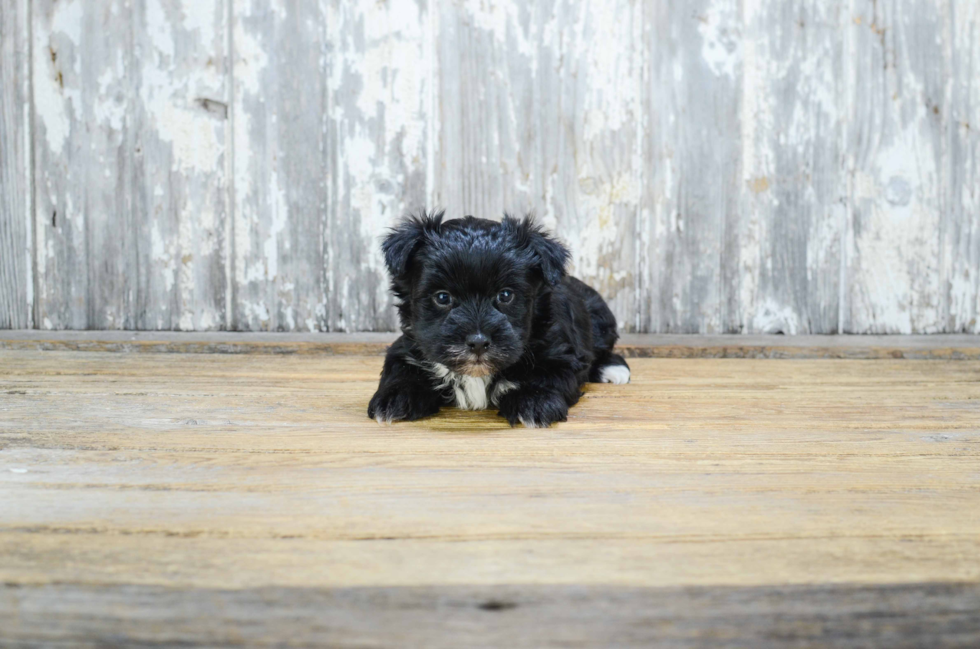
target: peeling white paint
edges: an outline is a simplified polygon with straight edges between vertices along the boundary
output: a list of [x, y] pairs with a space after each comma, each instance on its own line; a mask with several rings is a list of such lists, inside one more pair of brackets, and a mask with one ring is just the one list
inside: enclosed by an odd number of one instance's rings
[[[860, 231], [855, 233], [854, 245], [860, 252], [862, 263], [854, 268], [855, 280], [861, 287], [853, 314], [857, 329], [879, 333], [934, 333], [942, 330], [943, 324], [938, 318], [939, 276], [936, 272], [939, 248], [938, 229], [938, 202], [934, 193], [939, 187], [932, 148], [917, 130], [921, 120], [913, 120], [907, 128], [895, 134], [891, 142], [881, 148], [875, 159], [873, 187], [868, 186], [868, 176], [860, 186], [865, 202], [860, 211]], [[918, 180], [908, 201], [903, 204], [888, 201], [888, 185], [894, 178]]]
[[212, 0], [205, 1], [199, 0], [182, 0], [179, 4], [183, 17], [183, 27], [189, 31], [197, 31], [199, 40], [206, 45], [211, 44], [215, 37], [215, 26], [218, 22], [216, 13], [223, 3]]
[[[738, 72], [741, 58], [741, 48], [744, 44], [740, 33], [739, 10], [738, 3], [731, 0], [712, 0], [705, 11], [697, 16], [700, 24], [698, 29], [702, 39], [701, 55], [705, 63], [716, 75], [734, 78]], [[755, 1], [747, 1], [746, 12], [750, 14]]]
[[262, 75], [269, 63], [269, 58], [265, 47], [244, 25], [245, 19], [249, 17], [249, 10], [245, 8], [251, 6], [251, 0], [228, 0], [234, 2], [237, 18], [233, 26], [233, 38], [235, 49], [235, 60], [234, 64], [235, 86], [236, 93], [239, 98], [245, 95], [259, 95], [262, 91]]
[[[357, 221], [363, 246], [357, 277], [375, 286], [372, 296], [353, 295], [341, 289], [334, 307], [343, 314], [344, 328], [349, 317], [362, 322], [373, 322], [380, 317], [375, 313], [360, 313], [362, 303], [383, 305], [390, 302], [378, 242], [379, 237], [392, 222], [407, 213], [424, 207], [424, 201], [404, 203], [406, 192], [425, 197], [429, 186], [407, 187], [409, 175], [428, 169], [427, 153], [431, 145], [426, 116], [429, 86], [423, 65], [430, 45], [424, 38], [428, 19], [415, 2], [384, 3], [362, 0], [358, 4], [342, 5], [334, 14], [329, 29], [336, 39], [328, 86], [334, 101], [333, 118], [338, 126], [337, 161], [341, 192], [337, 198], [339, 205], [349, 205], [349, 217]], [[363, 44], [353, 37], [363, 29]], [[334, 286], [335, 280], [328, 277], [328, 283]]]
[[770, 298], [765, 298], [758, 306], [752, 322], [752, 331], [756, 333], [797, 335], [804, 332], [799, 319], [799, 315], [792, 305], [780, 305]]
[[[80, 45], [82, 18], [82, 0], [66, 0], [55, 5], [49, 26], [42, 23], [34, 25], [33, 44], [34, 103], [37, 120], [45, 134], [47, 145], [51, 152], [57, 154], [62, 152], [69, 136], [72, 116], [76, 118], [82, 106], [80, 91], [70, 86], [65, 87], [65, 77], [77, 75], [79, 62], [73, 50]], [[70, 65], [70, 75], [65, 75], [66, 65]], [[52, 51], [56, 60], [52, 62]]]
[[[93, 114], [98, 123], [107, 125], [110, 129], [118, 131], [122, 129], [127, 116], [127, 109], [126, 102], [113, 91], [116, 80], [125, 77], [121, 68], [121, 61], [117, 61], [117, 65], [111, 69], [107, 68], [99, 78], [99, 92], [93, 104]], [[110, 169], [106, 168], [107, 174]]]
[[[578, 23], [580, 31], [578, 36], [582, 41], [588, 81], [586, 88], [584, 141], [591, 142], [624, 128], [633, 129], [636, 86], [626, 81], [634, 79], [633, 56], [633, 28], [630, 20], [623, 20], [624, 15], [629, 9], [629, 2], [618, 2], [612, 7], [591, 7], [589, 3], [582, 3], [581, 8], [584, 15]], [[618, 47], [588, 47], [590, 43], [622, 44]]]
[[288, 206], [286, 202], [285, 190], [281, 188], [276, 170], [272, 169], [270, 174], [268, 191], [269, 203], [267, 207], [271, 218], [270, 227], [263, 245], [263, 257], [265, 264], [263, 279], [274, 280], [278, 277], [279, 271], [278, 264], [279, 236], [285, 228], [288, 220]]
[[[172, 61], [175, 53], [172, 35], [172, 22], [168, 16], [160, 0], [146, 0], [146, 10], [147, 18], [145, 28], [156, 51], [156, 57], [163, 60], [151, 61], [146, 62], [150, 66], [156, 66], [163, 67]], [[205, 1], [200, 4], [207, 4]]]
[[169, 292], [172, 290], [177, 278], [177, 261], [176, 246], [177, 242], [166, 239], [162, 236], [158, 223], [154, 223], [151, 229], [151, 252], [152, 258], [162, 269], [161, 275], [165, 283], [165, 289]]
[[[81, 0], [60, 0], [33, 13], [33, 74], [37, 159], [48, 161], [35, 180], [40, 213], [58, 211], [56, 228], [45, 213], [36, 226], [39, 315], [46, 327], [66, 327], [63, 312], [85, 312], [85, 292], [104, 289], [60, 282], [68, 246], [77, 246], [75, 275], [87, 277], [83, 247], [89, 230], [102, 232], [116, 205], [132, 204], [126, 192], [141, 191], [158, 221], [144, 231], [139, 254], [153, 271], [149, 323], [186, 328], [223, 326], [209, 299], [213, 255], [226, 255], [239, 326], [367, 329], [393, 321], [377, 240], [393, 220], [432, 201], [449, 201], [452, 217], [467, 211], [499, 219], [499, 207], [534, 208], [541, 222], [572, 244], [572, 270], [605, 293], [623, 323], [633, 327], [808, 332], [838, 283], [841, 327], [863, 332], [977, 331], [980, 284], [974, 216], [980, 209], [978, 143], [980, 86], [967, 77], [980, 67], [976, 38], [980, 4], [969, 2], [879, 5], [875, 24], [829, 5], [806, 3], [790, 10], [775, 0], [702, 0], [685, 6], [621, 0], [564, 3], [545, 10], [512, 0], [462, 0], [442, 3], [358, 1], [299, 6], [283, 2], [146, 0], [145, 24], [133, 26], [133, 7], [112, 2], [105, 34], [93, 32], [91, 10]], [[305, 83], [318, 84], [324, 105], [304, 94], [304, 110], [324, 113], [307, 139], [294, 139], [284, 113]], [[142, 179], [122, 178], [117, 160], [135, 141], [143, 144]], [[301, 72], [275, 48], [286, 37], [313, 49]], [[323, 237], [298, 257], [294, 220], [312, 214], [310, 237]], [[228, 97], [224, 48], [234, 45], [233, 97]], [[127, 316], [118, 305], [107, 305], [104, 321], [120, 327]], [[201, 102], [229, 102], [229, 119]], [[295, 171], [297, 159], [314, 161], [311, 171]], [[119, 46], [135, 38], [135, 55]]]
[[624, 238], [630, 236], [630, 231], [623, 226], [632, 226], [632, 221], [621, 220], [620, 215], [631, 214], [638, 193], [631, 170], [626, 169], [608, 182], [593, 186], [591, 191], [583, 192], [579, 200], [583, 213], [589, 216], [575, 238], [570, 241], [572, 245], [572, 261], [571, 268], [575, 274], [585, 279], [602, 278], [601, 274], [609, 271], [605, 263], [600, 269], [600, 259], [605, 255], [610, 253], [614, 254], [621, 248]]
[[[185, 173], [212, 172], [220, 167], [219, 162], [224, 150], [222, 124], [193, 102], [199, 100], [193, 96], [203, 91], [205, 98], [219, 94], [208, 89], [220, 87], [221, 79], [205, 67], [197, 68], [187, 74], [175, 75], [171, 62], [174, 55], [174, 42], [177, 37], [169, 23], [164, 22], [150, 31], [155, 55], [146, 57], [141, 72], [140, 98], [148, 113], [155, 133], [161, 140], [171, 143], [174, 169]], [[147, 11], [157, 11], [163, 17], [163, 11], [157, 0], [151, 0]], [[201, 1], [201, 5], [213, 3]]]
[[[740, 114], [741, 136], [741, 184], [751, 189], [757, 183], [767, 182], [773, 172], [769, 135], [772, 127], [772, 100], [765, 83], [771, 74], [771, 55], [765, 50], [767, 42], [762, 38], [753, 38], [751, 33], [742, 46], [743, 68]], [[742, 203], [744, 222], [740, 228], [739, 257], [740, 280], [738, 284], [739, 304], [752, 308], [759, 304], [760, 294], [758, 264], [763, 259], [762, 244], [768, 237], [767, 223], [760, 215], [768, 209], [758, 203], [770, 201], [770, 194], [760, 195], [750, 190], [742, 194], [747, 197]], [[767, 26], [758, 24], [768, 13], [757, 0], [745, 4], [745, 17], [747, 29], [763, 30]], [[760, 331], [759, 326], [767, 326], [764, 322], [760, 323], [758, 310], [752, 331]]]

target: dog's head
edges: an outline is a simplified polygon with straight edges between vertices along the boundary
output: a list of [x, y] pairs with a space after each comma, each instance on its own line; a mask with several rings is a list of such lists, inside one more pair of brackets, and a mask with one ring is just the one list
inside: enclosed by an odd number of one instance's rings
[[569, 254], [566, 248], [545, 233], [528, 218], [519, 220], [506, 215], [501, 223], [470, 217], [443, 222], [443, 213], [410, 218], [392, 230], [382, 244], [386, 264], [392, 278], [392, 290], [400, 301], [399, 310], [403, 329], [413, 337], [428, 361], [442, 364], [454, 372], [476, 376], [496, 373], [519, 361], [529, 337], [535, 302], [542, 293], [562, 280]]

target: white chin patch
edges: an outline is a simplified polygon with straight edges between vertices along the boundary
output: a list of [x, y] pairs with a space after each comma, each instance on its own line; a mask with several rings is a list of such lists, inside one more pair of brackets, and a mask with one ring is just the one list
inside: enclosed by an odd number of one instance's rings
[[492, 375], [475, 376], [463, 374], [457, 374], [444, 365], [437, 363], [433, 363], [430, 370], [436, 378], [440, 380], [442, 387], [450, 387], [453, 391], [457, 408], [468, 410], [479, 410], [487, 408], [489, 400], [487, 389], [493, 379]]
[[490, 375], [482, 376], [456, 375], [458, 378], [453, 386], [457, 407], [461, 409], [476, 410], [481, 410], [487, 408], [488, 402], [487, 388], [492, 378]]
[[629, 383], [630, 379], [630, 371], [628, 367], [621, 365], [609, 365], [601, 369], [600, 376], [600, 382], [604, 383], [621, 384]]

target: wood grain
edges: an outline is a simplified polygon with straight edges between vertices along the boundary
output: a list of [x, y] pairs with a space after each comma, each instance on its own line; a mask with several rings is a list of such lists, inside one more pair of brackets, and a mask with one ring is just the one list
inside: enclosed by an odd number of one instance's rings
[[801, 361], [633, 359], [633, 382], [626, 386], [590, 385], [568, 422], [545, 430], [512, 429], [492, 413], [449, 410], [422, 422], [380, 426], [364, 416], [382, 362], [379, 356], [144, 355], [0, 350], [0, 583], [0, 642], [6, 646], [119, 644], [405, 646], [648, 646], [654, 639], [700, 647], [709, 638], [723, 646], [973, 646], [980, 631], [975, 613], [980, 577], [980, 482], [976, 469], [980, 439], [980, 361]]
[[379, 426], [364, 415], [382, 363], [379, 356], [150, 355], [0, 350], [0, 584], [0, 640], [6, 647], [57, 642], [96, 646], [110, 636], [130, 643], [387, 645], [404, 632], [411, 645], [500, 646], [496, 639], [522, 638], [519, 644], [646, 645], [656, 637], [693, 647], [713, 637], [732, 646], [882, 646], [972, 646], [980, 632], [975, 614], [980, 571], [980, 486], [980, 361], [801, 361], [632, 359], [633, 382], [626, 386], [591, 385], [567, 422], [549, 429], [510, 428], [495, 413], [447, 410], [426, 421]]
[[40, 0], [32, 4], [33, 66], [33, 101], [37, 117], [34, 141], [38, 270], [37, 325], [46, 329], [217, 329], [224, 325], [224, 223], [227, 207], [224, 167], [226, 107], [225, 82], [226, 21], [221, 0], [206, 0], [186, 13], [179, 2], [98, 2]]
[[0, 329], [33, 327], [33, 229], [31, 151], [30, 56], [29, 3], [25, 0], [4, 0], [0, 5]]
[[860, 2], [848, 29], [848, 58], [856, 62], [847, 73], [853, 99], [849, 104], [850, 114], [846, 163], [849, 173], [849, 213], [845, 233], [846, 257], [843, 331], [850, 333], [926, 333], [944, 330], [940, 250], [948, 216], [943, 189], [946, 121], [949, 109], [945, 91], [950, 64], [943, 42], [949, 38], [949, 4], [928, 2], [892, 3]]
[[980, 332], [980, 83], [980, 7], [971, 0], [841, 0], [646, 2], [638, 0], [422, 0], [292, 2], [119, 0], [1, 0], [4, 13], [3, 211], [0, 233], [0, 328], [281, 331], [391, 331], [397, 325], [377, 244], [387, 227], [406, 212], [444, 207], [451, 217], [531, 210], [573, 248], [572, 270], [606, 296], [625, 332], [680, 333], [912, 334]]
[[327, 80], [326, 10], [322, 3], [298, 3], [234, 0], [233, 5], [234, 78], [234, 175], [235, 191], [233, 307], [229, 316], [229, 328], [244, 330], [313, 330], [325, 326], [325, 275], [323, 267], [326, 243], [329, 146]]
[[[9, 497], [0, 502], [5, 581], [88, 581], [116, 576], [128, 583], [251, 587], [269, 583], [297, 586], [444, 583], [609, 583], [645, 585], [951, 581], [980, 579], [976, 552], [980, 520], [963, 514], [977, 506], [976, 455], [980, 365], [972, 361], [684, 361], [636, 359], [630, 386], [592, 385], [566, 424], [542, 431], [509, 428], [495, 414], [449, 410], [428, 421], [381, 427], [363, 415], [380, 367], [380, 357], [285, 357], [190, 355], [122, 355], [5, 351], [3, 365], [2, 482]], [[330, 559], [312, 566], [301, 557], [328, 550]], [[246, 553], [254, 563], [227, 573]]]
[[802, 334], [839, 332], [841, 326], [839, 308], [842, 237], [840, 229], [845, 220], [846, 175], [842, 174], [845, 122], [839, 118], [841, 98], [848, 91], [839, 72], [844, 66], [844, 38], [849, 18], [844, 3], [824, 0], [749, 3], [744, 13], [743, 62], [744, 67], [741, 94], [741, 199], [737, 226], [732, 229], [738, 245], [729, 244], [725, 254], [735, 254], [741, 271], [736, 271], [736, 289], [727, 329], [766, 333]]
[[646, 51], [647, 81], [644, 85], [644, 197], [639, 239], [641, 247], [638, 330], [671, 333], [725, 333], [741, 331], [734, 298], [740, 268], [737, 257], [733, 257], [741, 186], [739, 164], [741, 155], [740, 116], [737, 109], [742, 72], [739, 3], [731, 0], [700, 0], [694, 3], [671, 2], [647, 4]]
[[980, 184], [975, 179], [980, 173], [980, 86], [976, 81], [980, 68], [980, 5], [969, 0], [957, 0], [950, 4], [948, 47], [951, 81], [948, 98], [948, 111], [945, 117], [946, 138], [945, 195], [946, 216], [944, 223], [941, 265], [944, 281], [944, 331], [980, 332], [980, 242]]
[[438, 37], [431, 28], [431, 13], [435, 11], [435, 0], [401, 0], [390, 2], [333, 0], [328, 36], [333, 49], [330, 60], [331, 142], [331, 209], [327, 262], [329, 331], [394, 331], [398, 322], [388, 290], [388, 282], [379, 245], [388, 227], [410, 212], [416, 212], [428, 206], [428, 188], [432, 158], [431, 132], [434, 96], [431, 51]]
[[438, 31], [447, 37], [438, 41], [437, 69], [441, 100], [438, 115], [438, 155], [432, 200], [455, 216], [466, 214], [498, 219], [503, 212], [531, 213], [567, 243], [573, 252], [569, 270], [604, 294], [621, 324], [629, 330], [635, 327], [634, 247], [640, 194], [639, 140], [640, 72], [642, 64], [641, 3], [630, 0], [577, 1], [559, 0], [534, 3], [510, 2], [475, 3], [441, 2]]
[[246, 0], [235, 3], [235, 180], [236, 184], [234, 329], [263, 331], [390, 330], [396, 325], [378, 244], [385, 228], [410, 210], [425, 208], [427, 130], [425, 107], [428, 80], [419, 64], [430, 44], [423, 36], [426, 23], [422, 5], [411, 2], [331, 2], [302, 6], [287, 2], [268, 3]]
[[980, 586], [973, 584], [920, 584], [872, 587], [852, 586], [633, 588], [594, 586], [381, 587], [341, 589], [262, 588], [239, 590], [198, 590], [145, 586], [70, 585], [0, 586], [0, 637], [10, 647], [68, 644], [78, 647], [177, 645], [223, 647], [227, 646], [434, 647], [685, 647], [758, 648], [813, 646], [850, 648], [884, 646], [894, 649], [973, 647], [980, 641]]

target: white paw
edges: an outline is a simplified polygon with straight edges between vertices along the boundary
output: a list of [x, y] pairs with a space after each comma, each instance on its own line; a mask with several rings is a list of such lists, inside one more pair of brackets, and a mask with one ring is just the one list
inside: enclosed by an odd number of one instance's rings
[[630, 371], [628, 367], [621, 365], [611, 365], [603, 367], [600, 374], [600, 381], [604, 383], [621, 384], [629, 383], [630, 379]]

